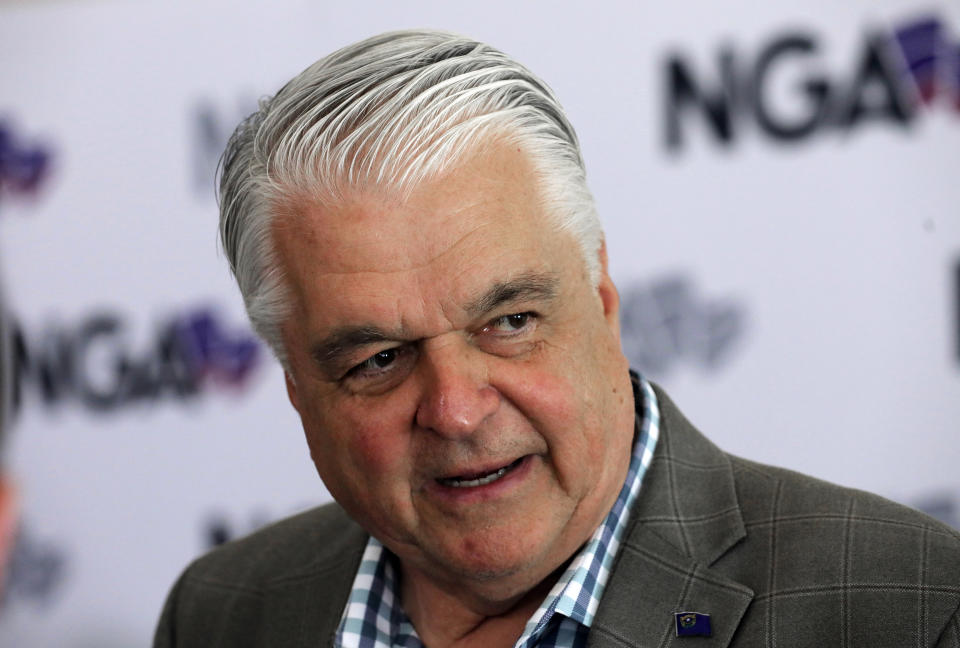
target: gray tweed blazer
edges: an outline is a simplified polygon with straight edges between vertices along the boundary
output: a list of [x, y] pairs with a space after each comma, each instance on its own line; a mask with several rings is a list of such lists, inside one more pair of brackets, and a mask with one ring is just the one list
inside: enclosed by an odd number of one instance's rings
[[[590, 634], [589, 645], [598, 648], [686, 646], [691, 648], [760, 646], [787, 648], [960, 646], [960, 534], [929, 517], [870, 494], [840, 487], [782, 469], [761, 465], [725, 454], [698, 432], [660, 389], [661, 436]], [[366, 541], [366, 534], [333, 503], [280, 522], [243, 539], [227, 544], [194, 562], [177, 581], [167, 600], [156, 632], [155, 647], [330, 647]], [[712, 636], [677, 637], [675, 615], [679, 611], [695, 611], [711, 615]]]

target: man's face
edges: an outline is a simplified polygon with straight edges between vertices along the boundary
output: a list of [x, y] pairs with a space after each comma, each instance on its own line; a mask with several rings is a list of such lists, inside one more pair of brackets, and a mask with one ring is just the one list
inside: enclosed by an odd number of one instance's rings
[[529, 162], [517, 148], [498, 147], [472, 158], [438, 180], [420, 186], [405, 203], [361, 195], [339, 206], [295, 204], [273, 228], [278, 254], [292, 294], [293, 311], [282, 331], [290, 363], [288, 390], [303, 423], [312, 458], [328, 490], [352, 517], [399, 556], [406, 572], [423, 574], [439, 582], [517, 593], [541, 581], [577, 550], [607, 513], [625, 479], [633, 430], [633, 404], [627, 364], [620, 350], [616, 292], [605, 270], [598, 286], [589, 281], [579, 248], [568, 234], [557, 232], [544, 215]]

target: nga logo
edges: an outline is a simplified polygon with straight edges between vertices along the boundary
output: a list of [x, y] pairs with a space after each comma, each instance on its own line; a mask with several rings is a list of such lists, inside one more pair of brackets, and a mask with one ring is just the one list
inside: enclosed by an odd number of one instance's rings
[[145, 350], [135, 350], [127, 341], [130, 325], [122, 315], [108, 311], [94, 312], [72, 326], [49, 325], [39, 337], [17, 328], [14, 333], [14, 404], [20, 404], [24, 390], [34, 390], [43, 405], [50, 408], [65, 400], [74, 400], [93, 412], [111, 412], [139, 402], [154, 402], [167, 398], [182, 401], [192, 398], [211, 387], [239, 389], [246, 385], [261, 360], [262, 348], [256, 338], [246, 330], [235, 332], [228, 329], [212, 307], [204, 306], [173, 316], [158, 328], [152, 341]]
[[[935, 104], [941, 97], [950, 108], [960, 113], [960, 48], [939, 18], [931, 15], [888, 30], [875, 30], [866, 36], [850, 68], [838, 73], [825, 73], [821, 53], [823, 46], [818, 35], [804, 30], [790, 30], [772, 39], [750, 59], [729, 45], [718, 50], [713, 80], [698, 76], [686, 54], [674, 52], [667, 57], [663, 69], [665, 83], [664, 126], [666, 149], [676, 152], [684, 147], [689, 126], [698, 113], [716, 143], [726, 147], [736, 142], [745, 126], [752, 121], [763, 135], [778, 142], [797, 142], [828, 130], [848, 132], [865, 122], [886, 123], [904, 128], [911, 126], [923, 105]], [[783, 80], [788, 79], [791, 95], [788, 105], [776, 105], [770, 88], [783, 86]]]

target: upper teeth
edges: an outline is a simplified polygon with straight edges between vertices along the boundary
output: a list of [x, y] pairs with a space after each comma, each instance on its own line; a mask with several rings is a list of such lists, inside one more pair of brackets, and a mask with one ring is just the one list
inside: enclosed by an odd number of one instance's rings
[[503, 467], [485, 476], [473, 479], [464, 479], [450, 478], [442, 479], [442, 482], [446, 485], [459, 488], [474, 487], [491, 483], [502, 477], [507, 471], [507, 467]]

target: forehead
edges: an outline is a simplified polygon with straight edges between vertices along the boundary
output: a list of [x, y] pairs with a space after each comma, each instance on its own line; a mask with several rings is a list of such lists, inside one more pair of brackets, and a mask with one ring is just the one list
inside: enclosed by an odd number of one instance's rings
[[410, 310], [429, 311], [430, 301], [439, 302], [441, 309], [452, 310], [492, 284], [523, 274], [557, 271], [556, 264], [571, 255], [571, 243], [552, 227], [543, 210], [533, 170], [524, 153], [514, 148], [500, 147], [475, 156], [443, 176], [415, 189], [404, 201], [359, 193], [343, 203], [331, 206], [305, 200], [290, 207], [282, 217], [274, 220], [273, 233], [278, 255], [299, 316], [309, 319], [312, 326], [348, 320], [411, 317]]
[[[497, 227], [505, 237], [542, 227], [541, 206], [532, 168], [524, 153], [515, 148], [497, 147], [472, 156], [440, 177], [422, 184], [404, 198], [356, 190], [343, 201], [334, 205], [303, 199], [291, 204], [273, 224], [274, 236], [289, 262], [314, 263], [319, 255], [330, 268], [346, 271], [396, 271], [425, 265], [453, 249], [463, 240]], [[362, 262], [373, 262], [373, 267], [363, 266]]]

